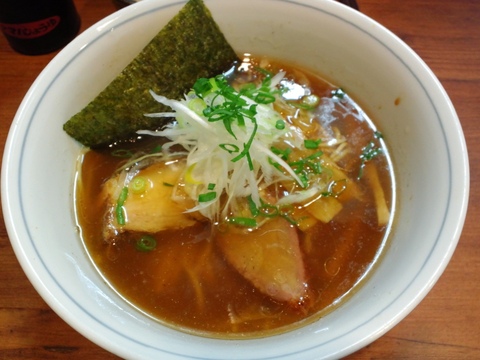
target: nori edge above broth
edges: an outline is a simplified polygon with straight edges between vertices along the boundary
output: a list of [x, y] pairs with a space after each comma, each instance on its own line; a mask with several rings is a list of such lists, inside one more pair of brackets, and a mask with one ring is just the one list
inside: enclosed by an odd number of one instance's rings
[[68, 120], [63, 127], [68, 134], [84, 145], [90, 147], [97, 147], [132, 137], [137, 130], [144, 129], [154, 130], [162, 126], [165, 118], [154, 118], [143, 116], [147, 113], [170, 111], [169, 108], [155, 101], [149, 92], [150, 90], [172, 99], [180, 99], [193, 85], [198, 78], [215, 76], [231, 67], [238, 59], [236, 53], [227, 41], [202, 0], [190, 0], [150, 42], [141, 52], [102, 92], [83, 109]]

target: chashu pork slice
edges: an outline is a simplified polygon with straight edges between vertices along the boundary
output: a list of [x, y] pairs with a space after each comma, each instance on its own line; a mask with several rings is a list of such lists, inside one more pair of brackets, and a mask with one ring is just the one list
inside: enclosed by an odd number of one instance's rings
[[220, 235], [217, 238], [220, 247], [229, 263], [243, 276], [248, 280], [260, 291], [277, 301], [299, 304], [306, 294], [307, 288], [305, 277], [305, 270], [296, 230], [284, 219], [279, 217], [272, 219], [256, 230], [252, 232], [234, 230]]
[[116, 234], [126, 231], [137, 231], [153, 233], [168, 229], [179, 229], [194, 225], [196, 220], [184, 212], [187, 208], [185, 204], [173, 200], [172, 195], [186, 164], [181, 161], [167, 163], [161, 162], [155, 163], [139, 171], [130, 182], [131, 185], [138, 177], [145, 183], [145, 187], [139, 191], [129, 186], [128, 194], [123, 204], [123, 210], [125, 224], [119, 225], [116, 212], [118, 197], [123, 187], [123, 179], [119, 176], [112, 177], [105, 183], [103, 191], [108, 203], [105, 221], [104, 234], [106, 239], [111, 238]]

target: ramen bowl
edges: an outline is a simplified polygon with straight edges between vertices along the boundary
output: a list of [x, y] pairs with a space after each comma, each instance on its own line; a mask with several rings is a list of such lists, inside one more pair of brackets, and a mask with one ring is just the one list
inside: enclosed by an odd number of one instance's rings
[[301, 359], [338, 358], [349, 354], [374, 341], [404, 318], [427, 294], [445, 269], [454, 251], [461, 232], [466, 211], [469, 187], [468, 159], [462, 129], [448, 96], [432, 72], [412, 50], [388, 30], [359, 12], [329, 0], [245, 0], [239, 1], [207, 0], [206, 4], [234, 49], [240, 54], [245, 52], [267, 56], [303, 66], [319, 73], [338, 85], [346, 88], [368, 113], [385, 136], [391, 154], [396, 181], [396, 218], [382, 259], [360, 288], [339, 307], [316, 321], [297, 329], [269, 337], [240, 340], [223, 340], [192, 335], [164, 325], [146, 316], [127, 303], [109, 287], [93, 266], [81, 241], [74, 213], [74, 188], [77, 160], [82, 147], [62, 131], [63, 123], [81, 109], [113, 79], [178, 11], [184, 3], [174, 0], [150, 0], [131, 5], [104, 19], [80, 35], [53, 59], [29, 89], [15, 117], [7, 140], [2, 171], [2, 204], [9, 237], [19, 261], [32, 284], [53, 310], [81, 334], [107, 350], [127, 359]]

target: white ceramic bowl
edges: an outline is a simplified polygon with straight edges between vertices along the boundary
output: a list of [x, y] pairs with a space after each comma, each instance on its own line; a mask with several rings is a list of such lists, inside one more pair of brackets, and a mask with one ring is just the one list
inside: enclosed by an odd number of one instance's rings
[[37, 291], [62, 318], [79, 332], [102, 347], [124, 358], [155, 359], [288, 359], [337, 358], [355, 351], [378, 338], [408, 314], [430, 290], [445, 268], [455, 248], [461, 232], [466, 211], [469, 187], [468, 158], [462, 130], [452, 105], [443, 88], [429, 69], [413, 51], [385, 28], [360, 13], [330, 0], [206, 0], [207, 5], [236, 51], [267, 55], [298, 63], [324, 74], [338, 85], [345, 86], [370, 114], [384, 134], [390, 147], [397, 177], [399, 211], [390, 246], [381, 263], [365, 285], [339, 309], [312, 324], [285, 334], [257, 340], [217, 340], [193, 336], [167, 328], [151, 320], [130, 307], [105, 284], [88, 259], [77, 232], [73, 214], [73, 187], [76, 161], [80, 147], [62, 131], [62, 124], [108, 84], [182, 6], [178, 0], [150, 0], [138, 3], [111, 15], [83, 33], [54, 58], [33, 84], [16, 115], [7, 141], [2, 170], [2, 199], [5, 219], [12, 245], [25, 272]]

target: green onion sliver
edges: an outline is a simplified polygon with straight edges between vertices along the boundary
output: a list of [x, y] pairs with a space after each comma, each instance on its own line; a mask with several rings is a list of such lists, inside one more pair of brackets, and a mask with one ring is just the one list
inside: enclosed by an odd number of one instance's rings
[[123, 187], [117, 200], [117, 202], [115, 210], [117, 222], [120, 225], [125, 225], [125, 217], [124, 213], [123, 206], [128, 195], [128, 187]]
[[304, 145], [306, 149], [316, 149], [318, 148], [320, 143], [321, 143], [321, 139], [315, 140], [310, 139], [306, 139], [305, 141], [304, 139]]
[[253, 200], [250, 194], [247, 198], [248, 203], [250, 211], [252, 215], [252, 216], [257, 217], [259, 214], [260, 213], [258, 208], [256, 204]]
[[278, 155], [284, 160], [288, 160], [288, 158], [290, 154], [292, 151], [292, 149], [290, 148], [283, 149], [283, 150], [273, 146], [269, 149], [275, 154]]
[[226, 143], [222, 144], [220, 144], [219, 147], [224, 150], [231, 154], [231, 153], [235, 153], [240, 151], [239, 147], [234, 144]]
[[236, 225], [248, 227], [255, 227], [257, 226], [257, 222], [254, 218], [238, 217], [233, 217], [228, 219], [228, 222]]
[[208, 202], [214, 200], [216, 197], [216, 192], [212, 191], [210, 192], [204, 193], [199, 195], [198, 200], [198, 202]]

